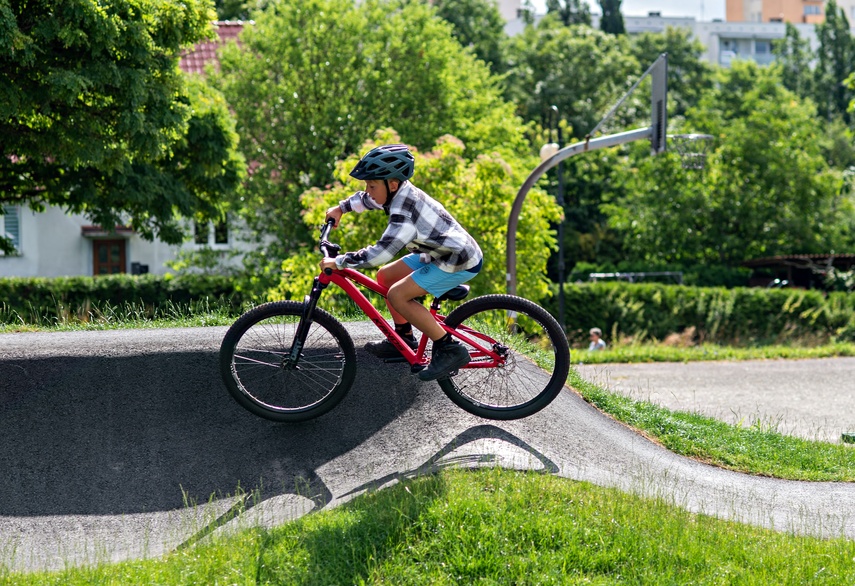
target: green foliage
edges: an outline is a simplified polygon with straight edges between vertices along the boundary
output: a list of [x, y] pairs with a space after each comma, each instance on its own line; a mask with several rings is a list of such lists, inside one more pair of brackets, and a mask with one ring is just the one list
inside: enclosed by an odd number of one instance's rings
[[551, 105], [556, 105], [562, 119], [569, 123], [571, 136], [581, 137], [593, 129], [606, 111], [630, 86], [644, 70], [631, 54], [629, 40], [624, 36], [614, 37], [586, 26], [565, 26], [555, 14], [548, 14], [535, 26], [529, 26], [520, 34], [510, 39], [508, 49], [509, 69], [506, 81], [506, 96], [515, 103], [521, 116], [528, 121], [537, 121], [546, 127]]
[[625, 35], [626, 31], [622, 15], [620, 9], [623, 0], [597, 0], [601, 10], [601, 15], [600, 27], [603, 32], [613, 35]]
[[843, 174], [830, 168], [823, 156], [821, 127], [816, 124], [813, 104], [801, 100], [782, 86], [775, 69], [763, 69], [743, 60], [721, 73], [717, 88], [704, 97], [699, 107], [689, 111], [687, 126], [716, 136], [715, 150], [707, 159], [707, 169], [703, 174], [683, 169], [677, 156], [671, 154], [651, 158], [641, 146], [634, 149], [638, 166], [623, 173], [623, 192], [603, 207], [612, 227], [625, 234], [624, 249], [631, 259], [683, 264], [704, 263], [733, 266], [751, 258], [792, 253], [823, 253], [852, 247], [853, 197], [844, 191]]
[[[472, 161], [464, 157], [465, 145], [456, 138], [448, 136], [440, 138], [430, 151], [416, 154], [414, 184], [442, 203], [452, 215], [476, 238], [485, 256], [483, 269], [471, 283], [473, 295], [505, 291], [507, 217], [517, 192], [514, 186], [520, 184], [527, 170], [534, 167], [534, 162], [528, 159], [506, 158], [496, 153], [479, 155]], [[552, 198], [540, 189], [533, 189], [529, 194], [520, 220], [517, 244], [519, 289], [522, 296], [538, 299], [548, 295], [548, 282], [545, 277], [545, 267], [550, 251], [555, 249], [554, 233], [548, 224], [558, 219], [559, 211]], [[326, 190], [311, 189], [300, 198], [305, 209], [303, 220], [308, 227], [320, 226], [328, 209], [362, 188], [362, 184], [347, 175], [359, 158], [359, 153], [337, 162], [336, 182]], [[345, 215], [338, 229], [333, 232], [332, 240], [342, 246], [344, 251], [354, 251], [370, 245], [377, 241], [387, 225], [387, 218], [382, 212]], [[271, 297], [300, 298], [308, 292], [313, 277], [317, 274], [320, 255], [314, 250], [308, 250], [283, 262], [283, 277]], [[376, 133], [375, 141], [368, 141], [360, 150], [360, 154], [366, 152], [375, 145], [399, 141], [391, 129]]]
[[69, 211], [87, 214], [96, 223], [108, 228], [129, 223], [141, 236], [177, 243], [182, 239], [177, 220], [195, 214], [214, 219], [222, 213], [223, 201], [240, 185], [245, 165], [236, 151], [237, 138], [224, 100], [200, 82], [188, 82], [177, 67], [181, 49], [212, 36], [212, 11], [207, 0], [191, 0], [178, 4], [165, 0], [123, 0], [102, 5], [81, 0], [39, 1], [31, 2], [4, 2], [0, 13], [0, 134], [4, 137], [0, 159], [0, 203], [27, 204], [37, 212], [47, 205], [60, 205]]
[[811, 62], [814, 56], [808, 39], [802, 39], [796, 27], [788, 21], [784, 38], [772, 41], [772, 51], [775, 56], [776, 66], [782, 68], [781, 80], [785, 87], [803, 99], [814, 96], [814, 83], [812, 75]]
[[816, 65], [814, 69], [814, 85], [815, 99], [820, 116], [828, 120], [841, 115], [848, 125], [852, 120], [848, 107], [855, 94], [844, 82], [852, 72], [852, 66], [855, 61], [855, 39], [850, 29], [850, 24], [843, 9], [833, 0], [829, 0], [825, 7], [825, 21], [817, 25], [816, 30], [819, 42]]
[[[651, 339], [662, 340], [671, 334], [694, 329], [695, 341], [735, 345], [782, 343], [788, 341], [855, 341], [855, 295], [848, 293], [833, 293], [826, 295], [814, 290], [743, 288], [711, 288], [658, 284], [633, 284], [613, 282], [565, 284], [567, 332], [570, 338], [579, 342], [584, 340], [590, 327], [599, 326], [611, 340], [627, 336], [638, 340]], [[543, 303], [553, 314], [557, 314], [557, 295]]]
[[301, 220], [300, 194], [310, 187], [320, 187], [331, 183], [336, 160], [355, 151], [378, 127], [393, 126], [400, 132], [401, 140], [417, 148], [428, 148], [446, 132], [465, 140], [469, 159], [496, 150], [507, 153], [528, 152], [521, 123], [513, 114], [513, 107], [503, 101], [488, 67], [453, 39], [451, 25], [437, 16], [435, 8], [420, 2], [370, 0], [356, 4], [348, 0], [312, 0], [305, 2], [271, 2], [263, 12], [254, 13], [255, 25], [244, 30], [240, 46], [233, 44], [222, 50], [220, 84], [236, 114], [244, 151], [253, 168], [242, 210], [250, 230], [263, 244], [263, 250], [250, 260], [255, 274], [265, 274], [314, 238]]
[[226, 276], [203, 275], [160, 276], [152, 275], [135, 276], [123, 274], [93, 277], [25, 278], [0, 278], [0, 299], [4, 300], [0, 316], [9, 323], [28, 324], [40, 324], [46, 321], [62, 321], [72, 314], [82, 318], [93, 308], [110, 306], [114, 307], [131, 305], [145, 308], [150, 313], [167, 306], [186, 305], [206, 299], [231, 308], [232, 314], [237, 315], [253, 297], [248, 293], [237, 289], [233, 280]]
[[579, 0], [546, 0], [547, 13], [556, 13], [564, 25], [567, 26], [580, 24], [590, 26], [591, 24], [591, 15], [589, 5]]
[[501, 73], [505, 68], [504, 51], [504, 43], [506, 36], [504, 30], [505, 22], [495, 2], [491, 0], [437, 0], [433, 3], [439, 16], [449, 22], [453, 26], [452, 33], [463, 47], [471, 48], [477, 58], [487, 63], [493, 73]]

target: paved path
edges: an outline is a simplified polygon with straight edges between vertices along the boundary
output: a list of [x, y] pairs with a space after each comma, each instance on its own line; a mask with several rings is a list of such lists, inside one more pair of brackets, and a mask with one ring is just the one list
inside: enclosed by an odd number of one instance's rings
[[[16, 569], [60, 569], [64, 566], [160, 555], [216, 531], [253, 524], [269, 525], [345, 501], [365, 491], [414, 475], [448, 466], [494, 464], [545, 471], [638, 494], [665, 499], [688, 510], [803, 534], [855, 537], [855, 483], [803, 483], [755, 477], [717, 469], [671, 453], [598, 412], [568, 388], [544, 411], [524, 420], [496, 423], [469, 415], [453, 405], [434, 383], [420, 383], [403, 364], [387, 365], [360, 351], [357, 379], [349, 395], [332, 412], [305, 424], [279, 425], [251, 416], [230, 398], [218, 377], [216, 353], [224, 328], [0, 335], [0, 564]], [[248, 513], [228, 521], [242, 498], [240, 490], [259, 491]], [[347, 324], [358, 348], [376, 332], [362, 324]]]
[[839, 443], [843, 432], [855, 432], [855, 357], [828, 359], [669, 363], [596, 365], [578, 367], [580, 374], [604, 387], [640, 400], [647, 400], [674, 410], [702, 413], [732, 424], [755, 425], [806, 438]]

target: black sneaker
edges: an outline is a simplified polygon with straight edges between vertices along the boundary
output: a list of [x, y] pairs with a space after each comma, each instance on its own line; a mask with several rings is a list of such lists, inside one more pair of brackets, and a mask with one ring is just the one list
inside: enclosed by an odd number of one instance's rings
[[[392, 358], [403, 358], [403, 356], [399, 350], [390, 342], [386, 338], [381, 341], [369, 342], [364, 346], [365, 350], [379, 358], [385, 359]], [[414, 337], [410, 338], [404, 337], [403, 339], [407, 345], [415, 351], [418, 347], [418, 342]]]
[[434, 347], [432, 359], [428, 367], [418, 372], [418, 378], [423, 381], [430, 381], [445, 377], [462, 366], [468, 364], [470, 360], [470, 356], [465, 347], [457, 342], [452, 342], [441, 345], [439, 348]]

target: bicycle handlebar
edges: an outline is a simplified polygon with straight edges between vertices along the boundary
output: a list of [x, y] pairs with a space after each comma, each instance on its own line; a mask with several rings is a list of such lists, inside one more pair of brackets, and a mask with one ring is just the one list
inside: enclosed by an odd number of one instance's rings
[[[321, 228], [321, 231], [319, 244], [319, 248], [325, 258], [333, 258], [341, 248], [337, 245], [329, 242], [328, 238], [335, 222], [333, 219], [328, 219]], [[325, 269], [324, 272], [328, 275], [332, 274], [332, 269]]]

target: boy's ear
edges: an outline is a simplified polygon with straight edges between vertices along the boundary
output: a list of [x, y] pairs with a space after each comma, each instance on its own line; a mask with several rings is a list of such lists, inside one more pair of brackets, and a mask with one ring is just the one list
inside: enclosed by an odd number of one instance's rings
[[390, 179], [389, 182], [390, 190], [393, 192], [397, 192], [400, 186], [401, 182], [400, 180], [396, 179]]

